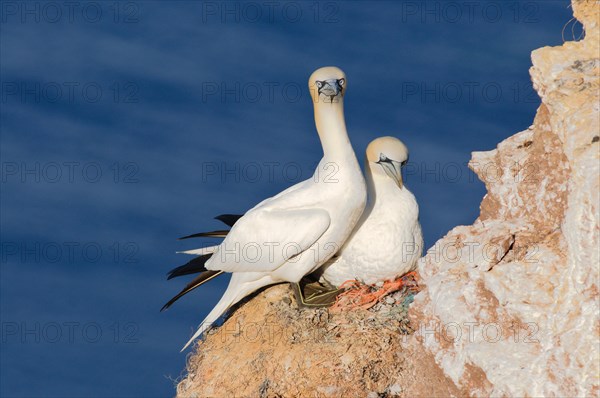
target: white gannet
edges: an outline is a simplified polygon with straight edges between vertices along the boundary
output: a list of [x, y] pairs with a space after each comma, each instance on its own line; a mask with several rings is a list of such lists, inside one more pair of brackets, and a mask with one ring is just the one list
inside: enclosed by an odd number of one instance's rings
[[209, 272], [201, 275], [196, 287], [222, 272], [233, 273], [228, 287], [221, 299], [200, 325], [196, 332], [182, 350], [186, 348], [205, 331], [227, 310], [246, 296], [267, 285], [283, 282], [298, 283], [302, 277], [314, 271], [338, 251], [350, 234], [363, 212], [366, 200], [365, 182], [347, 134], [343, 110], [343, 100], [347, 87], [346, 75], [338, 67], [324, 67], [315, 71], [309, 78], [309, 87], [313, 101], [316, 126], [323, 149], [324, 154], [312, 178], [297, 184], [272, 197], [261, 202], [236, 221], [221, 244], [210, 250], [215, 252], [208, 258], [199, 260]]
[[348, 280], [356, 280], [369, 285], [393, 280], [413, 270], [422, 253], [424, 243], [420, 224], [418, 220], [419, 210], [415, 197], [404, 185], [400, 169], [408, 160], [408, 149], [399, 139], [392, 137], [381, 137], [372, 141], [366, 149], [365, 172], [368, 193], [367, 205], [353, 232], [343, 246], [339, 253], [323, 265], [319, 271], [322, 281], [338, 287]]
[[[316, 271], [314, 276], [319, 276], [323, 284], [334, 288], [319, 288], [312, 284], [306, 285], [313, 297], [306, 297], [300, 286], [294, 286], [299, 305], [320, 306], [331, 304], [339, 290], [335, 289], [349, 280], [356, 280], [366, 284], [372, 284], [391, 281], [414, 269], [423, 249], [423, 239], [418, 217], [418, 206], [414, 196], [405, 186], [402, 179], [401, 168], [408, 160], [408, 149], [399, 139], [392, 137], [381, 137], [372, 141], [367, 147], [365, 159], [365, 168], [368, 196], [367, 206], [352, 233], [339, 252]], [[201, 273], [162, 308], [167, 308], [181, 297], [205, 282], [219, 275], [221, 272], [207, 271], [202, 265], [209, 258], [214, 247], [184, 252], [200, 256], [169, 272], [169, 278], [186, 274]], [[227, 229], [190, 235], [183, 238], [200, 237], [226, 237]], [[242, 216], [229, 214], [215, 217], [231, 227]], [[392, 290], [387, 286], [380, 295]]]

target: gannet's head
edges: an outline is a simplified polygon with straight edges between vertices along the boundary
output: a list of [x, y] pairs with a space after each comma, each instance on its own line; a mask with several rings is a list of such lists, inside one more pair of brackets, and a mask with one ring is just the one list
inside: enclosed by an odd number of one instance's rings
[[393, 180], [400, 189], [403, 185], [401, 172], [401, 168], [408, 160], [408, 150], [404, 143], [395, 137], [387, 136], [381, 137], [371, 141], [366, 150], [366, 155], [367, 161], [371, 170], [376, 173], [385, 175]]
[[309, 79], [309, 90], [314, 103], [336, 103], [340, 102], [346, 92], [347, 80], [344, 72], [340, 69], [336, 67], [331, 66], [321, 68], [312, 73]]

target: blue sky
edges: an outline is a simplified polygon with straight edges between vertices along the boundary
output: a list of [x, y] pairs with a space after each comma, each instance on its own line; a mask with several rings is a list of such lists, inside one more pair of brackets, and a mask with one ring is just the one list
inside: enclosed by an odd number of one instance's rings
[[562, 44], [561, 30], [572, 16], [567, 0], [528, 2], [365, 2], [232, 2], [157, 1], [111, 2], [4, 2], [0, 4], [1, 140], [1, 316], [2, 336], [0, 395], [8, 397], [43, 396], [101, 397], [172, 396], [173, 382], [185, 366], [185, 356], [178, 351], [221, 294], [227, 279], [206, 285], [163, 314], [158, 309], [180, 288], [183, 281], [165, 281], [165, 272], [188, 259], [174, 252], [194, 247], [194, 242], [177, 242], [176, 237], [221, 226], [211, 218], [220, 213], [242, 213], [262, 199], [308, 177], [321, 155], [305, 81], [318, 66], [337, 65], [346, 72], [349, 84], [345, 104], [349, 135], [360, 159], [369, 140], [382, 135], [396, 135], [408, 145], [412, 167], [405, 180], [418, 199], [427, 247], [456, 225], [473, 223], [485, 189], [466, 167], [471, 151], [492, 150], [499, 141], [530, 126], [539, 102], [529, 81], [530, 52], [537, 47]]

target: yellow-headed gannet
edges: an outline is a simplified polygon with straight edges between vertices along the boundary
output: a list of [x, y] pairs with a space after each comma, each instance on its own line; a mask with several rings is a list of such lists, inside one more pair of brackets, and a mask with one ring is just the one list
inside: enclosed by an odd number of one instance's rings
[[314, 105], [315, 120], [324, 155], [318, 165], [312, 178], [297, 184], [272, 197], [261, 202], [237, 220], [221, 244], [211, 250], [215, 251], [207, 260], [199, 260], [210, 273], [201, 275], [198, 285], [223, 272], [233, 273], [228, 287], [221, 299], [201, 324], [184, 349], [211, 326], [225, 311], [248, 295], [265, 286], [281, 282], [298, 283], [303, 276], [313, 272], [337, 252], [351, 233], [362, 213], [366, 202], [366, 191], [364, 179], [347, 134], [343, 109], [343, 100], [347, 87], [346, 75], [338, 67], [324, 67], [315, 71], [309, 78], [309, 87]]
[[423, 238], [418, 218], [419, 210], [415, 197], [404, 185], [400, 168], [408, 161], [408, 149], [399, 139], [392, 137], [381, 137], [372, 141], [366, 149], [365, 170], [368, 194], [367, 205], [353, 232], [337, 255], [324, 264], [320, 270], [321, 280], [337, 287], [349, 280], [357, 280], [365, 284], [375, 284], [379, 282], [390, 281], [414, 269], [423, 249]]

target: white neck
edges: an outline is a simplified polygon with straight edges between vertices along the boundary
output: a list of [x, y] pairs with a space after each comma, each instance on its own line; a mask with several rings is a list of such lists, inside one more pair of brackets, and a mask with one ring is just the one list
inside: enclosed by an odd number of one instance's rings
[[401, 191], [406, 189], [403, 185], [400, 189], [391, 178], [386, 175], [380, 165], [370, 162], [365, 158], [365, 173], [367, 188], [368, 205], [372, 208], [380, 197], [385, 197], [384, 192], [388, 191], [401, 193]]
[[321, 101], [315, 102], [314, 106], [315, 120], [316, 126], [324, 152], [324, 156], [329, 159], [344, 159], [349, 153], [355, 158], [347, 133], [344, 116], [343, 106], [343, 102], [340, 98], [339, 102], [331, 103], [326, 103]]

